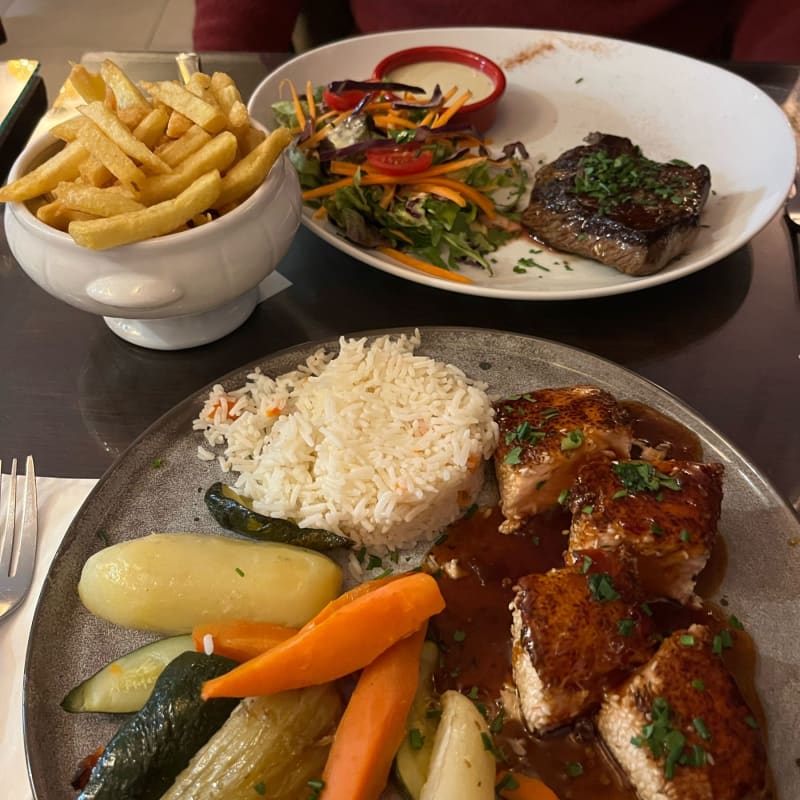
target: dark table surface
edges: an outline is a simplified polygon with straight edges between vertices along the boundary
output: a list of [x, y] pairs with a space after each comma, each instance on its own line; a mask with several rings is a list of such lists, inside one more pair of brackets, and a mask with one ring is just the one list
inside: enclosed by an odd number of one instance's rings
[[[0, 234], [0, 376], [0, 456], [35, 454], [39, 475], [92, 478], [100, 475], [147, 426], [183, 398], [232, 369], [271, 352], [310, 340], [388, 327], [437, 325], [497, 328], [552, 339], [590, 351], [636, 371], [683, 399], [742, 450], [792, 502], [800, 498], [800, 428], [795, 417], [800, 406], [800, 291], [791, 235], [779, 214], [749, 244], [713, 266], [677, 281], [631, 294], [591, 300], [546, 302], [496, 300], [451, 293], [405, 281], [355, 261], [302, 228], [279, 268], [293, 286], [261, 303], [244, 326], [218, 342], [183, 352], [148, 351], [118, 339], [99, 318], [75, 309], [47, 295], [21, 271]], [[779, 103], [791, 102], [798, 92], [798, 66], [734, 64], [733, 69], [761, 86]], [[204, 57], [204, 70], [227, 69], [247, 92], [286, 56], [217, 55]]]

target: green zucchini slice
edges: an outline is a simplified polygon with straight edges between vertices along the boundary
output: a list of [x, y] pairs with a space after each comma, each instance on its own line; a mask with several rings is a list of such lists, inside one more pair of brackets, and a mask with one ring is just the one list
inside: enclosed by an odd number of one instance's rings
[[70, 691], [61, 703], [62, 708], [70, 713], [83, 712], [127, 713], [140, 710], [150, 696], [157, 679], [167, 665], [181, 653], [195, 650], [191, 634], [162, 639], [143, 646], [110, 663]]
[[204, 497], [206, 506], [215, 520], [224, 528], [255, 539], [293, 545], [319, 551], [324, 551], [340, 547], [352, 547], [353, 543], [351, 539], [325, 530], [313, 528], [302, 528], [292, 521], [279, 518], [268, 517], [252, 510], [247, 500], [236, 493], [227, 485], [218, 482], [210, 486]]
[[219, 698], [203, 701], [200, 691], [204, 682], [227, 672], [237, 665], [234, 661], [218, 656], [186, 651], [169, 663], [158, 679], [151, 695], [142, 709], [123, 724], [108, 744], [92, 770], [89, 781], [77, 800], [121, 800], [125, 798], [140, 800], [159, 800], [195, 754], [223, 724], [239, 701], [233, 698]]

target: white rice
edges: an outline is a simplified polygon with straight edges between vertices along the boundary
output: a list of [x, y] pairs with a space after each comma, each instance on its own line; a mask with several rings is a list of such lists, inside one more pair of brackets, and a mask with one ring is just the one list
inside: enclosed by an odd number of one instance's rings
[[[224, 448], [218, 460], [223, 470], [239, 472], [234, 489], [253, 500], [255, 510], [264, 514], [293, 520], [303, 527], [318, 527], [347, 535], [377, 553], [431, 539], [473, 502], [482, 484], [484, 462], [493, 452], [499, 435], [485, 385], [470, 380], [456, 367], [413, 353], [421, 341], [418, 333], [413, 336], [382, 337], [369, 344], [366, 339], [340, 341], [340, 352], [333, 358], [320, 349], [294, 371], [273, 379], [257, 371], [249, 375], [245, 386], [229, 392], [215, 385], [195, 425], [212, 448]], [[209, 449], [200, 447], [197, 455], [206, 461]]]

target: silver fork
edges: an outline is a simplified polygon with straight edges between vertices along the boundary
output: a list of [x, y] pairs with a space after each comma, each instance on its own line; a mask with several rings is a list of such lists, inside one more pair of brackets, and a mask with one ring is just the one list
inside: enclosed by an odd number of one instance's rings
[[[17, 482], [17, 459], [13, 458], [6, 486], [8, 497], [6, 501], [3, 528], [0, 537], [0, 619], [10, 614], [21, 602], [27, 594], [32, 581], [37, 544], [37, 507], [35, 475], [33, 458], [29, 455], [26, 460], [26, 471], [22, 501], [23, 513], [18, 527], [16, 518]], [[2, 489], [2, 461], [0, 461], [0, 492]]]

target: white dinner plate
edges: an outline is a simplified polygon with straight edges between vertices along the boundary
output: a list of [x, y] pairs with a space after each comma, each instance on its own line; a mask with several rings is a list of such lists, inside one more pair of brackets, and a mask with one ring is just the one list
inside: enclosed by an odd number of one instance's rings
[[535, 256], [549, 271], [530, 267], [523, 275], [512, 268], [535, 247], [530, 241], [517, 240], [499, 250], [492, 277], [479, 268], [463, 268], [474, 284], [460, 284], [419, 273], [374, 251], [351, 244], [329, 223], [313, 219], [306, 208], [303, 223], [329, 243], [358, 260], [405, 279], [451, 291], [482, 296], [526, 300], [552, 300], [603, 296], [629, 292], [675, 280], [716, 262], [748, 242], [778, 211], [788, 192], [794, 172], [796, 153], [792, 130], [782, 110], [756, 86], [730, 72], [687, 57], [651, 47], [587, 35], [509, 28], [449, 28], [393, 32], [348, 39], [302, 54], [271, 73], [256, 89], [249, 102], [250, 113], [265, 125], [274, 126], [270, 105], [279, 99], [281, 82], [288, 78], [301, 87], [309, 80], [317, 85], [344, 78], [367, 79], [380, 59], [398, 50], [419, 45], [447, 45], [476, 50], [496, 61], [506, 72], [508, 86], [489, 136], [497, 146], [520, 139], [530, 152], [530, 171], [578, 144], [593, 130], [628, 137], [641, 147], [645, 155], [656, 160], [681, 159], [710, 167], [713, 190], [701, 221], [704, 226], [691, 250], [659, 273], [635, 278], [593, 261], [568, 255], [569, 271], [564, 267], [562, 254], [546, 251]]

